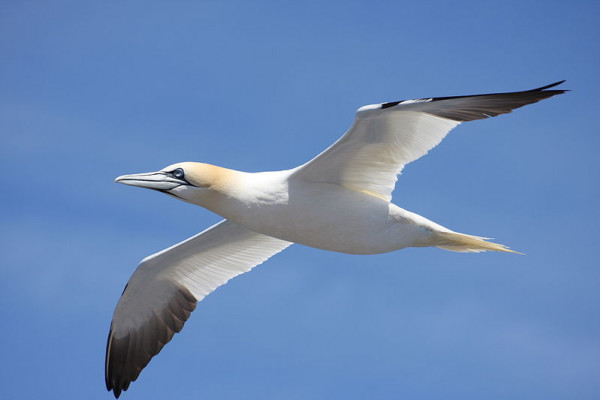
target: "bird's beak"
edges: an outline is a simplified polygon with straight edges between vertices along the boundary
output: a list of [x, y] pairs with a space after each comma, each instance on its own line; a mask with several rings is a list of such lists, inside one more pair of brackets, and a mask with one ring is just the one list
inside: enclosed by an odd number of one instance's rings
[[162, 171], [157, 171], [159, 172], [143, 173], [139, 174], [123, 175], [116, 178], [115, 182], [133, 186], [158, 190], [162, 191], [173, 189], [181, 185], [185, 185], [187, 183], [174, 177], [170, 174]]

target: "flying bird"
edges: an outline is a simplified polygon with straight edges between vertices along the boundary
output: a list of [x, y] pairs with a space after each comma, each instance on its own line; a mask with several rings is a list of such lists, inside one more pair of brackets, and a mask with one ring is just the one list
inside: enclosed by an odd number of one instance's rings
[[105, 366], [105, 382], [116, 398], [135, 381], [144, 367], [183, 326], [198, 302], [228, 280], [251, 269], [294, 243], [342, 253], [373, 254], [389, 252], [408, 247], [436, 247], [457, 252], [512, 251], [507, 247], [476, 236], [456, 232], [390, 202], [395, 183], [405, 165], [423, 156], [461, 122], [493, 117], [565, 92], [553, 88], [564, 81], [527, 91], [464, 96], [425, 98], [370, 105], [359, 108], [350, 129], [335, 143], [307, 163], [289, 170], [249, 173], [202, 163], [186, 162], [170, 165], [156, 172], [119, 176], [116, 182], [160, 191], [173, 197], [205, 208], [222, 216], [224, 220], [189, 239], [143, 259], [127, 284], [114, 312], [107, 343]]

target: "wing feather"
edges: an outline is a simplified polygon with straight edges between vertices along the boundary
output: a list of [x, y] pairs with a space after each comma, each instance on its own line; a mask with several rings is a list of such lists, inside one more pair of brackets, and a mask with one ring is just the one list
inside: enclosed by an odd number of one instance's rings
[[510, 112], [514, 109], [566, 92], [563, 90], [547, 90], [565, 81], [561, 81], [550, 85], [527, 91], [464, 96], [428, 98], [393, 102], [361, 107], [357, 112], [351, 128], [335, 143], [316, 157], [299, 168], [295, 173], [296, 177], [316, 182], [337, 184], [356, 190], [368, 192], [389, 201], [397, 179], [405, 165], [421, 157], [438, 144], [455, 127], [462, 122], [491, 117]]
[[198, 302], [219, 286], [236, 276], [247, 271], [288, 247], [292, 243], [253, 232], [231, 221], [225, 220], [199, 234], [143, 260], [130, 279], [115, 310], [107, 342], [105, 369], [106, 389], [112, 390], [117, 398], [123, 390], [127, 390], [131, 382], [136, 380], [140, 372], [173, 336], [181, 330]]

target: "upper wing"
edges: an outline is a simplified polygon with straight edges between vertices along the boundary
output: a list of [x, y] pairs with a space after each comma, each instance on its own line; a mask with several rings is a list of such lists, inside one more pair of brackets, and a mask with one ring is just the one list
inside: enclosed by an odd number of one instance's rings
[[108, 390], [113, 390], [116, 398], [136, 379], [141, 371], [172, 337], [175, 333], [179, 332], [198, 302], [219, 286], [236, 276], [247, 271], [288, 247], [292, 243], [253, 232], [229, 220], [224, 220], [201, 233], [143, 260], [130, 279], [115, 310], [108, 338], [105, 365], [105, 377]]
[[297, 170], [295, 176], [315, 182], [339, 184], [352, 189], [368, 192], [389, 201], [398, 175], [405, 165], [423, 156], [443, 139], [449, 131], [462, 122], [491, 117], [510, 112], [514, 109], [565, 92], [565, 90], [545, 90], [565, 82], [561, 81], [550, 85], [528, 91], [477, 95], [418, 99], [364, 106], [357, 111], [354, 122], [348, 131], [336, 142], [323, 152]]

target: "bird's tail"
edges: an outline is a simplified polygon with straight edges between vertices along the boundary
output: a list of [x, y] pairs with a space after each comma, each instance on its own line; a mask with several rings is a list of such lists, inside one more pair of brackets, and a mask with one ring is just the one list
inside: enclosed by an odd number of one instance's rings
[[507, 246], [500, 244], [487, 241], [488, 238], [481, 237], [454, 232], [450, 232], [434, 231], [434, 246], [447, 250], [459, 252], [472, 252], [495, 251], [523, 254], [509, 249]]

